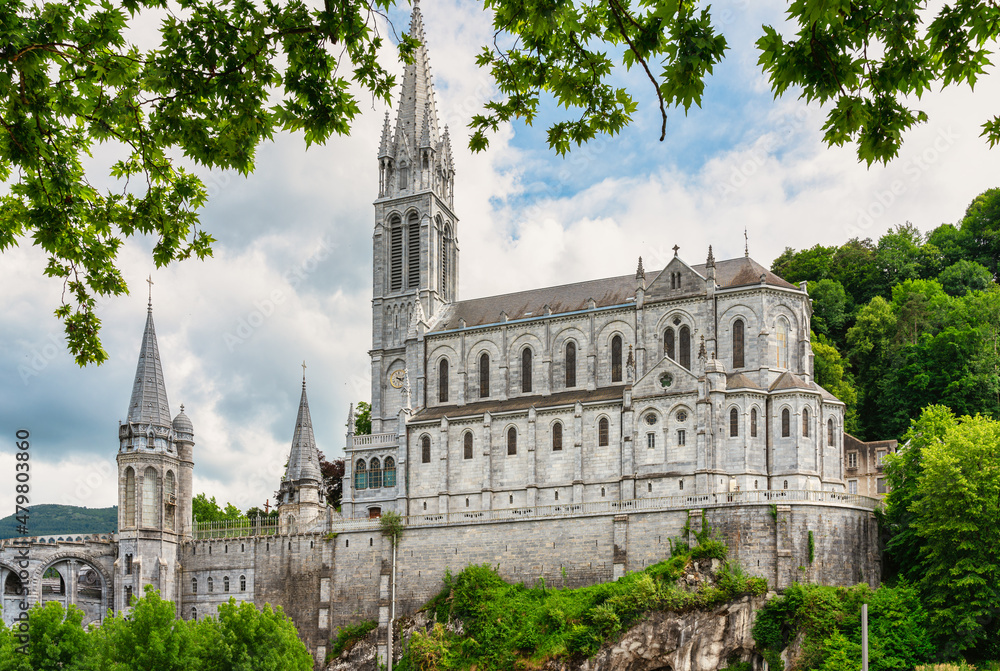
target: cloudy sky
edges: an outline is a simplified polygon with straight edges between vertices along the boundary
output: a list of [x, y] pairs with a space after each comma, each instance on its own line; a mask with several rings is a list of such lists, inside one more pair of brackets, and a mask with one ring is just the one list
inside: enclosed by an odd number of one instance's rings
[[[0, 256], [0, 477], [0, 517], [14, 511], [13, 439], [17, 428], [31, 431], [33, 503], [64, 503], [100, 507], [116, 504], [115, 469], [117, 422], [125, 417], [146, 313], [147, 275], [152, 274], [154, 315], [172, 415], [183, 402], [196, 430], [195, 489], [245, 508], [263, 503], [277, 487], [294, 428], [303, 359], [307, 364], [310, 405], [319, 448], [330, 458], [342, 454], [348, 403], [369, 398], [372, 203], [377, 189], [377, 147], [385, 107], [368, 104], [351, 135], [308, 150], [299, 136], [282, 136], [259, 149], [257, 171], [248, 178], [226, 173], [204, 173], [212, 198], [201, 219], [217, 240], [214, 257], [155, 270], [150, 255], [154, 239], [131, 240], [120, 259], [133, 293], [101, 303], [103, 343], [111, 358], [102, 366], [79, 369], [65, 350], [61, 326], [51, 313], [61, 300], [62, 284], [42, 276], [45, 258], [27, 244]], [[641, 254], [648, 270], [661, 267], [676, 243], [689, 263], [702, 262], [711, 243], [718, 259], [741, 255], [747, 229], [751, 256], [767, 266], [786, 247], [839, 244], [854, 236], [875, 238], [907, 220], [925, 232], [944, 222], [956, 222], [973, 196], [1000, 183], [1000, 148], [991, 152], [979, 136], [982, 122], [998, 112], [1000, 77], [982, 79], [974, 92], [955, 88], [920, 102], [931, 120], [908, 134], [901, 155], [888, 166], [864, 167], [850, 148], [828, 149], [821, 143], [823, 110], [790, 97], [774, 102], [753, 47], [762, 23], [781, 24], [783, 3], [742, 0], [712, 4], [731, 49], [708, 84], [703, 109], [670, 112], [666, 141], [658, 143], [659, 123], [654, 95], [638, 73], [621, 73], [641, 100], [635, 123], [621, 136], [599, 139], [563, 159], [545, 148], [545, 129], [557, 110], [548, 107], [534, 127], [505, 127], [486, 154], [473, 155], [466, 149], [468, 120], [493, 92], [490, 78], [475, 67], [474, 54], [491, 36], [489, 17], [469, 0], [425, 0], [422, 6], [441, 122], [450, 125], [457, 166], [456, 197], [461, 254], [460, 297], [468, 298], [633, 272]], [[399, 28], [407, 26], [406, 11], [391, 15]], [[402, 72], [389, 51], [385, 62]]]

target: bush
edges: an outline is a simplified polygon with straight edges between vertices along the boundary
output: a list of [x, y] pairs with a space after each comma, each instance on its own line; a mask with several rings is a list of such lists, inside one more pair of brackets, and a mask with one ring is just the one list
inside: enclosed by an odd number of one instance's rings
[[346, 650], [350, 650], [357, 642], [366, 637], [369, 633], [377, 628], [377, 622], [373, 621], [364, 621], [354, 625], [350, 625], [338, 628], [337, 637], [331, 641], [331, 648], [327, 655], [327, 661], [340, 656]]

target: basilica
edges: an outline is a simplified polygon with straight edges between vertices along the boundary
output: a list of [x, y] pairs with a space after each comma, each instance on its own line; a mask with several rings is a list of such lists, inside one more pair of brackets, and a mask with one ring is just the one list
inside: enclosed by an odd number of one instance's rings
[[[422, 44], [405, 70], [394, 125], [387, 114], [377, 157], [379, 184], [374, 207], [370, 434], [355, 435], [353, 412], [348, 413], [342, 507], [327, 506], [305, 379], [284, 474], [276, 474], [278, 522], [200, 524], [191, 518], [196, 429], [182, 407], [172, 416], [149, 305], [129, 406], [117, 429], [118, 531], [110, 535], [69, 535], [0, 541], [0, 570], [5, 620], [15, 616], [20, 596], [82, 607], [86, 623], [99, 623], [107, 613], [127, 611], [133, 598], [152, 586], [187, 620], [212, 615], [229, 599], [282, 606], [321, 667], [336, 627], [377, 620], [380, 660], [391, 654], [392, 618], [414, 612], [439, 590], [445, 572], [488, 561], [507, 580], [569, 587], [611, 580], [669, 557], [672, 538], [691, 541], [709, 524], [750, 574], [764, 576], [773, 590], [801, 581], [838, 585], [880, 581], [877, 499], [857, 493], [857, 470], [893, 446], [863, 444], [844, 433], [845, 405], [815, 382], [810, 335], [811, 303], [805, 284], [793, 286], [749, 257], [716, 260], [710, 246], [694, 262], [677, 248], [664, 268], [646, 270], [641, 259], [623, 261], [621, 276], [460, 301], [460, 221], [454, 209], [455, 171], [448, 132], [439, 123], [420, 8], [415, 3], [410, 31]], [[402, 516], [403, 532], [396, 543], [384, 536], [379, 519], [390, 510]], [[27, 542], [31, 559], [18, 563]]]
[[[640, 257], [634, 274], [468, 300], [458, 297], [460, 224], [454, 209], [454, 169], [448, 132], [440, 130], [426, 46], [420, 48], [405, 74], [394, 126], [386, 116], [378, 154], [379, 194], [375, 202], [371, 371], [372, 435], [347, 435], [343, 515], [372, 518], [389, 509], [401, 514], [453, 512], [751, 490], [846, 490], [842, 463], [844, 404], [814, 382], [810, 339], [810, 301], [805, 286], [788, 283], [748, 257], [715, 260], [710, 246], [697, 264], [678, 253], [663, 269], [645, 271]], [[418, 8], [414, 13], [412, 33], [426, 44]]]

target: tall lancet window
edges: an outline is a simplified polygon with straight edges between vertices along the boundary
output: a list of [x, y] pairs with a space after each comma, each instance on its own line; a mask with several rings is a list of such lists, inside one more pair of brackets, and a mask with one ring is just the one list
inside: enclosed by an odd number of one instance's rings
[[622, 337], [616, 334], [612, 339], [611, 344], [611, 382], [620, 382], [622, 379]]
[[452, 233], [451, 226], [447, 225], [444, 229], [441, 242], [441, 291], [445, 298], [450, 298], [448, 289], [450, 278], [450, 267], [451, 261], [449, 252], [451, 247], [452, 239]]
[[487, 398], [490, 394], [490, 358], [488, 353], [484, 352], [479, 359], [479, 394], [481, 398]]
[[532, 352], [529, 347], [525, 347], [522, 351], [521, 360], [521, 388], [522, 393], [528, 393], [532, 391]]
[[802, 433], [803, 437], [809, 437], [809, 412], [808, 408], [803, 408], [802, 417]]
[[165, 501], [164, 510], [164, 525], [167, 530], [174, 530], [175, 526], [176, 500], [176, 488], [175, 477], [172, 471], [168, 470], [165, 475], [164, 484]]
[[403, 273], [403, 232], [400, 217], [393, 217], [390, 221], [390, 291], [397, 291], [402, 289]]
[[733, 352], [733, 368], [740, 368], [745, 366], [744, 347], [744, 322], [738, 318], [733, 324], [733, 342], [732, 346]]
[[144, 472], [143, 476], [142, 495], [142, 526], [147, 527], [153, 527], [157, 525], [157, 471], [152, 467], [147, 467]]
[[664, 355], [672, 360], [676, 360], [675, 341], [675, 333], [673, 328], [669, 327], [664, 331]]
[[576, 370], [577, 364], [576, 357], [577, 353], [576, 342], [570, 341], [566, 344], [565, 355], [565, 387], [576, 387]]
[[126, 470], [125, 499], [125, 515], [124, 526], [129, 527], [134, 527], [136, 523], [135, 517], [136, 515], [136, 483], [134, 470], [129, 466]]
[[679, 329], [679, 354], [678, 363], [685, 368], [691, 369], [691, 362], [690, 329], [686, 324]]
[[777, 342], [776, 367], [789, 367], [788, 354], [788, 324], [783, 320], [779, 320], [777, 328]]
[[416, 213], [410, 213], [408, 220], [408, 288], [414, 288], [418, 287], [420, 280], [420, 227], [419, 218]]
[[438, 377], [439, 391], [439, 402], [444, 403], [449, 401], [449, 363], [446, 358], [442, 358], [439, 364], [439, 373]]

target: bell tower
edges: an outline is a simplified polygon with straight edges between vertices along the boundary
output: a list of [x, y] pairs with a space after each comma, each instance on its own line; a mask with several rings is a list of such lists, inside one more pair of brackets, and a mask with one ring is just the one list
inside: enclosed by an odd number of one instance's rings
[[413, 337], [412, 321], [430, 323], [447, 304], [457, 300], [458, 274], [458, 220], [454, 213], [454, 166], [448, 129], [440, 130], [419, 2], [414, 2], [409, 34], [422, 42], [404, 73], [394, 128], [387, 111], [379, 148], [379, 195], [374, 203], [373, 266], [372, 420], [374, 433], [395, 431], [399, 410], [406, 404], [403, 371], [411, 382], [422, 376], [422, 371], [406, 370], [406, 340]]
[[171, 420], [150, 302], [126, 420], [119, 425], [118, 476], [119, 556], [115, 563], [115, 610], [127, 610], [131, 596], [141, 597], [145, 586], [151, 585], [160, 592], [161, 597], [180, 605], [179, 552], [180, 544], [192, 535], [192, 484], [194, 433], [192, 423], [183, 410]]

